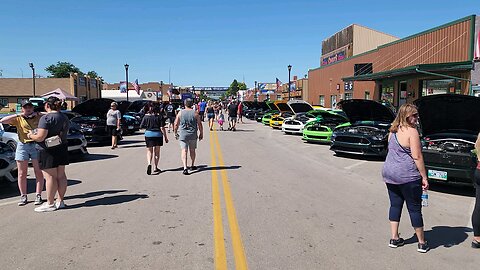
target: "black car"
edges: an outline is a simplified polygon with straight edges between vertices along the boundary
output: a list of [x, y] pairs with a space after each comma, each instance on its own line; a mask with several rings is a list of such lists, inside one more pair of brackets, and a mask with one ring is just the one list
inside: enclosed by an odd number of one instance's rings
[[254, 118], [256, 121], [261, 123], [264, 115], [270, 113], [279, 113], [278, 109], [274, 104], [273, 102], [261, 102], [259, 103], [262, 108], [261, 110], [255, 112], [255, 114]]
[[246, 102], [244, 103], [247, 108], [248, 109], [244, 109], [243, 113], [246, 118], [251, 120], [255, 120], [257, 115], [258, 115], [262, 114], [262, 118], [263, 117], [263, 113], [269, 109], [265, 102]]
[[84, 102], [76, 106], [71, 111], [80, 115], [71, 119], [71, 121], [79, 125], [81, 130], [85, 137], [88, 143], [106, 143], [111, 141], [111, 135], [107, 133], [106, 119], [106, 115], [109, 109], [111, 104], [114, 100], [102, 98], [96, 99], [91, 99]]
[[480, 114], [480, 98], [472, 96], [447, 94], [422, 97], [414, 103], [418, 106], [419, 112], [423, 147], [422, 151], [427, 172], [428, 178], [437, 181], [453, 183], [473, 184], [474, 176], [474, 172], [477, 165], [477, 158], [474, 152], [474, 145], [480, 130], [480, 122], [478, 118]]
[[375, 101], [369, 100], [353, 99], [339, 102], [340, 105], [350, 121], [351, 125], [347, 127], [342, 127], [335, 129], [332, 135], [332, 139], [331, 150], [338, 154], [340, 153], [361, 155], [368, 156], [386, 156], [388, 148], [388, 135], [390, 126], [396, 116], [391, 109]]

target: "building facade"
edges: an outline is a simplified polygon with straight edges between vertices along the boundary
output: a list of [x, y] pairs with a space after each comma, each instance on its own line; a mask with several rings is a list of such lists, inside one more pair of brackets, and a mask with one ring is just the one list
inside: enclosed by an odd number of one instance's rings
[[[80, 99], [77, 101], [67, 101], [69, 108], [71, 108], [77, 104], [88, 99], [101, 97], [101, 81], [97, 78], [91, 78], [87, 76], [81, 76], [75, 73], [71, 73], [69, 78], [35, 78], [35, 96], [38, 97], [48, 92], [59, 88], [68, 93]], [[33, 89], [33, 78], [0, 78], [0, 102], [2, 107], [1, 112], [15, 112], [17, 104], [19, 104], [24, 100], [34, 96]]]
[[474, 45], [479, 29], [478, 17], [472, 15], [408, 37], [382, 45], [376, 48], [318, 68], [309, 70], [309, 90], [308, 101], [315, 104], [320, 103], [327, 107], [334, 107], [338, 101], [345, 99], [362, 99], [385, 100], [397, 107], [407, 102], [411, 102], [422, 96], [443, 93], [474, 94], [475, 85], [479, 80], [475, 66], [479, 64], [474, 61]]
[[[172, 88], [172, 84], [165, 84], [161, 81], [162, 82], [154, 82], [140, 83], [139, 86], [141, 91], [150, 92], [155, 92], [160, 100], [168, 101], [169, 97], [168, 96], [168, 91]], [[120, 93], [120, 83], [103, 83], [102, 88], [108, 96], [115, 97], [114, 100], [126, 100], [126, 93]], [[141, 96], [135, 93], [133, 86], [130, 81], [128, 86], [129, 94], [132, 98], [132, 100], [141, 98]], [[116, 91], [116, 93], [107, 94], [111, 91]]]

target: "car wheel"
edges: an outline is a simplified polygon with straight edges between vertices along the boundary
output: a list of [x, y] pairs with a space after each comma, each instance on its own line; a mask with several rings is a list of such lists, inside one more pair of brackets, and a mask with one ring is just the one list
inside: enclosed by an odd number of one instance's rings
[[14, 151], [16, 151], [17, 144], [15, 142], [11, 141], [7, 142], [7, 145], [11, 147], [13, 150]]

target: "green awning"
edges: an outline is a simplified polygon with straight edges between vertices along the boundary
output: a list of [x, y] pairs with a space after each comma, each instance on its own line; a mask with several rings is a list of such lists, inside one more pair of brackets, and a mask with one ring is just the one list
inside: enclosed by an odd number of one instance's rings
[[378, 80], [395, 77], [408, 75], [412, 75], [419, 74], [417, 70], [433, 72], [440, 72], [463, 71], [470, 70], [473, 68], [473, 64], [470, 60], [465, 62], [440, 63], [436, 64], [422, 64], [399, 69], [390, 70], [381, 72], [374, 73], [342, 78], [343, 81], [369, 81]]

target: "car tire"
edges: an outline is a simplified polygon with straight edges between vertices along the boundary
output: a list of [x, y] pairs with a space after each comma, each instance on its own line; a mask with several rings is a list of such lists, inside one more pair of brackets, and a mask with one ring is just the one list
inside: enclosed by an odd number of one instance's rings
[[12, 148], [15, 153], [17, 145], [15, 142], [12, 141], [8, 141], [10, 142], [5, 143]]

